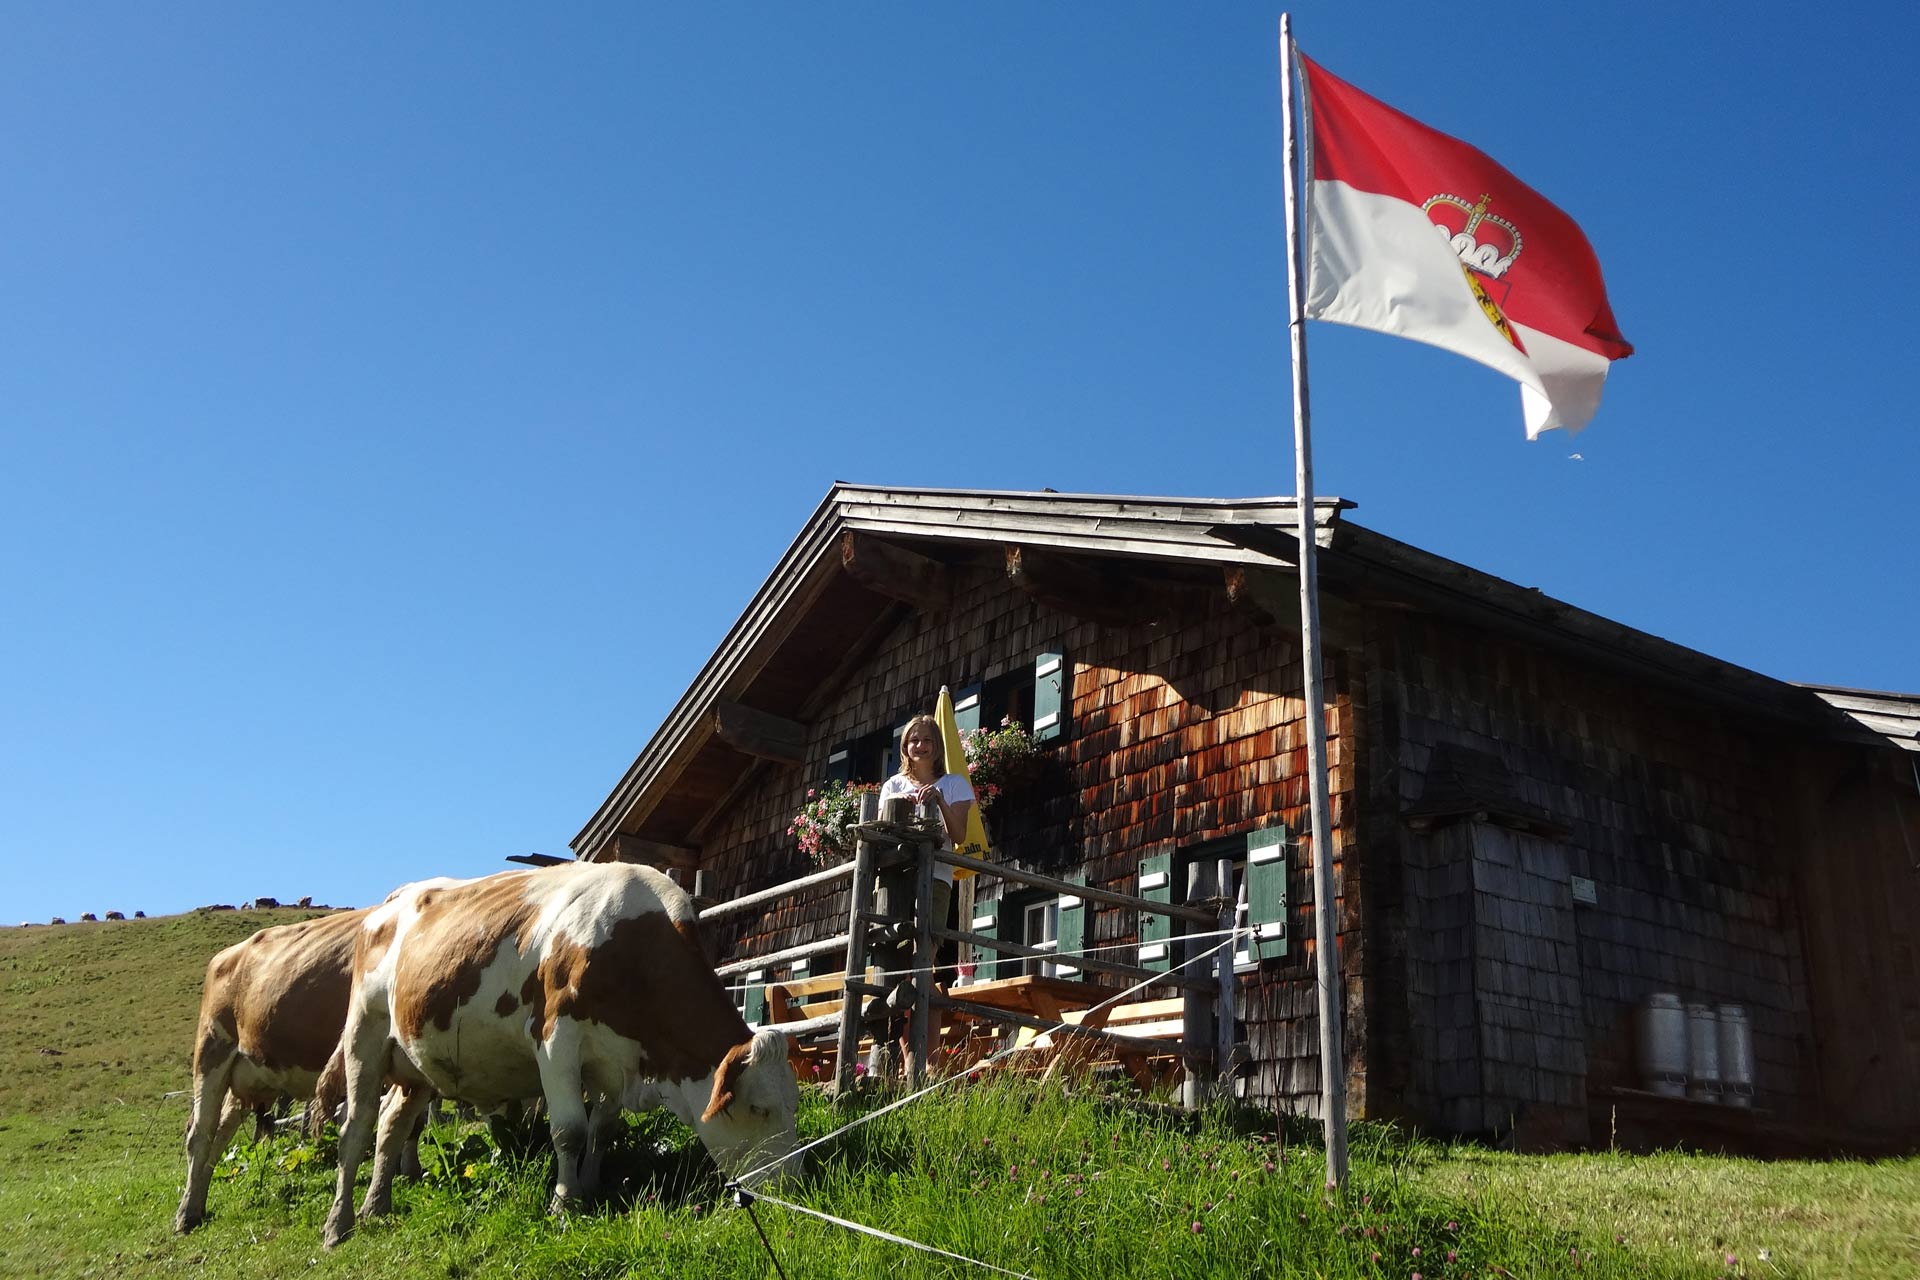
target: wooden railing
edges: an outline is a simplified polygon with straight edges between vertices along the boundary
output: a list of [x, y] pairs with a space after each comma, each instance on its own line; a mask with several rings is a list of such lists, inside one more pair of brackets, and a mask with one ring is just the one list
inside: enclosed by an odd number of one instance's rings
[[[914, 812], [906, 800], [890, 801], [883, 815], [876, 794], [863, 795], [854, 860], [774, 887], [704, 908], [701, 922], [722, 919], [814, 888], [851, 878], [847, 932], [717, 967], [724, 978], [827, 954], [843, 955], [839, 1009], [792, 1024], [789, 1032], [817, 1034], [837, 1027], [834, 1085], [837, 1096], [852, 1095], [865, 1012], [872, 1001], [886, 998], [895, 986], [865, 977], [877, 950], [908, 961], [913, 988], [906, 1049], [908, 1084], [915, 1088], [926, 1076], [933, 1009], [942, 1007], [975, 1019], [1046, 1032], [1060, 1025], [1028, 1013], [969, 1001], [964, 986], [939, 996], [934, 988], [935, 946], [942, 941], [966, 943], [976, 950], [1023, 958], [1064, 959], [1055, 951], [933, 924], [929, 911], [937, 864], [1085, 901], [1165, 916], [1174, 922], [1176, 945], [1182, 933], [1225, 931], [1233, 926], [1233, 905], [1219, 898], [1202, 905], [1168, 903], [1071, 881], [944, 850], [936, 809]], [[1235, 985], [1231, 947], [1222, 947], [1213, 961], [1163, 972], [1088, 953], [1072, 956], [1076, 968], [1179, 992], [1182, 1025], [1177, 1048], [1184, 1065], [1183, 1101], [1197, 1106], [1232, 1045]], [[1097, 1025], [1102, 1019], [1092, 1018], [1067, 1033], [1075, 1039], [1139, 1055], [1139, 1036]], [[876, 880], [886, 873], [897, 887], [912, 887], [904, 903], [892, 892], [886, 913], [874, 910]], [[894, 932], [909, 927], [907, 945], [874, 942], [875, 932]], [[1206, 949], [1195, 941], [1181, 960], [1192, 961]]]

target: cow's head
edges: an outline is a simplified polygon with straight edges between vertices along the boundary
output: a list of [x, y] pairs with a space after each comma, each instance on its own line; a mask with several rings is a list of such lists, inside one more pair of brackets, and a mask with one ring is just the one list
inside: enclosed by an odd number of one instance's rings
[[787, 1159], [797, 1144], [796, 1114], [800, 1092], [789, 1060], [786, 1034], [770, 1027], [730, 1049], [712, 1076], [711, 1096], [694, 1126], [711, 1157], [732, 1177], [770, 1165], [778, 1165], [778, 1174], [798, 1172]]

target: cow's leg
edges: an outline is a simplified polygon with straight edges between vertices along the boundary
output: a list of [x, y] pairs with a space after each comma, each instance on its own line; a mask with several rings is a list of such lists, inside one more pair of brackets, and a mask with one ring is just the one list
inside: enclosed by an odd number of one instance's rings
[[435, 1117], [438, 1101], [423, 1085], [420, 1090], [428, 1095], [428, 1102], [421, 1110], [409, 1133], [402, 1144], [399, 1162], [399, 1176], [415, 1181], [420, 1180], [424, 1174], [419, 1152], [419, 1144], [429, 1121]]
[[622, 1112], [620, 1099], [602, 1094], [596, 1098], [589, 1109], [587, 1144], [579, 1168], [575, 1193], [582, 1197], [597, 1195], [606, 1149], [616, 1131]]
[[194, 1054], [194, 1076], [190, 1116], [185, 1143], [188, 1167], [186, 1188], [176, 1214], [175, 1231], [183, 1233], [191, 1230], [203, 1220], [212, 1164], [224, 1148], [214, 1145], [237, 1053], [236, 1046], [208, 1032], [204, 1032]]
[[429, 1089], [395, 1087], [388, 1092], [381, 1109], [372, 1171], [367, 1191], [359, 1212], [366, 1217], [383, 1215], [391, 1211], [391, 1184], [401, 1158], [401, 1149], [412, 1144], [416, 1121], [420, 1120], [433, 1095]]
[[556, 1181], [551, 1210], [558, 1213], [580, 1196], [581, 1157], [587, 1152], [589, 1125], [583, 1090], [578, 1027], [570, 1018], [558, 1018], [547, 1041], [538, 1047], [536, 1054], [556, 1158]]
[[336, 1246], [350, 1235], [355, 1222], [352, 1195], [355, 1176], [373, 1138], [386, 1066], [388, 1022], [384, 1011], [365, 1013], [352, 1011], [341, 1042], [344, 1051], [346, 1116], [339, 1135], [336, 1192], [323, 1232], [323, 1242], [328, 1249]]

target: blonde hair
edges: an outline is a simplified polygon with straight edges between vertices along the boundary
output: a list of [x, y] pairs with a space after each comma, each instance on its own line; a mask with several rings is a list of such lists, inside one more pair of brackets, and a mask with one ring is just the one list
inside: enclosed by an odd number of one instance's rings
[[928, 714], [919, 714], [908, 721], [900, 736], [900, 757], [898, 773], [912, 778], [910, 764], [906, 752], [906, 742], [916, 729], [924, 726], [931, 734], [934, 747], [933, 762], [936, 779], [946, 774], [945, 747], [944, 735], [935, 717]]

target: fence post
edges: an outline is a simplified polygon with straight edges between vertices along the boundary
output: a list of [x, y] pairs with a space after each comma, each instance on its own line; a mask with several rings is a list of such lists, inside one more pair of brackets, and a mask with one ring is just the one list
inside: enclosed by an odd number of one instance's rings
[[[1183, 1059], [1182, 1105], [1193, 1111], [1203, 1107], [1209, 1097], [1215, 1073], [1216, 1010], [1218, 991], [1201, 989], [1196, 986], [1183, 989], [1182, 1055]], [[1186, 902], [1191, 905], [1219, 895], [1217, 862], [1202, 860], [1189, 865]], [[1177, 945], [1176, 960], [1182, 963], [1193, 961], [1210, 944], [1187, 940]], [[1175, 920], [1176, 942], [1191, 930], [1191, 926], [1183, 920]], [[1193, 980], [1192, 966], [1180, 969], [1183, 977]]]
[[[913, 952], [914, 998], [908, 1036], [907, 1082], [910, 1090], [921, 1087], [926, 1075], [929, 1049], [933, 984], [934, 946], [932, 936], [931, 906], [935, 876], [934, 849], [940, 842], [936, 837], [916, 840]], [[938, 822], [942, 815], [936, 803], [930, 801], [921, 808], [920, 817]]]
[[1247, 891], [1244, 881], [1236, 895], [1233, 884], [1232, 859], [1222, 858], [1217, 865], [1217, 889], [1226, 901], [1221, 910], [1219, 929], [1227, 935], [1224, 948], [1215, 956], [1219, 991], [1216, 1015], [1215, 1068], [1222, 1087], [1232, 1089], [1225, 1078], [1234, 1064], [1237, 1028], [1237, 982], [1235, 966], [1239, 940], [1232, 934], [1239, 924], [1239, 902], [1245, 898]]
[[[866, 917], [871, 913], [874, 888], [873, 845], [864, 839], [857, 842], [849, 895], [849, 922], [844, 971], [844, 995], [836, 1056], [834, 1095], [837, 1101], [849, 1100], [853, 1095], [861, 1030], [868, 947]], [[869, 791], [860, 797], [859, 821], [863, 823], [874, 821], [879, 813], [878, 795]]]

